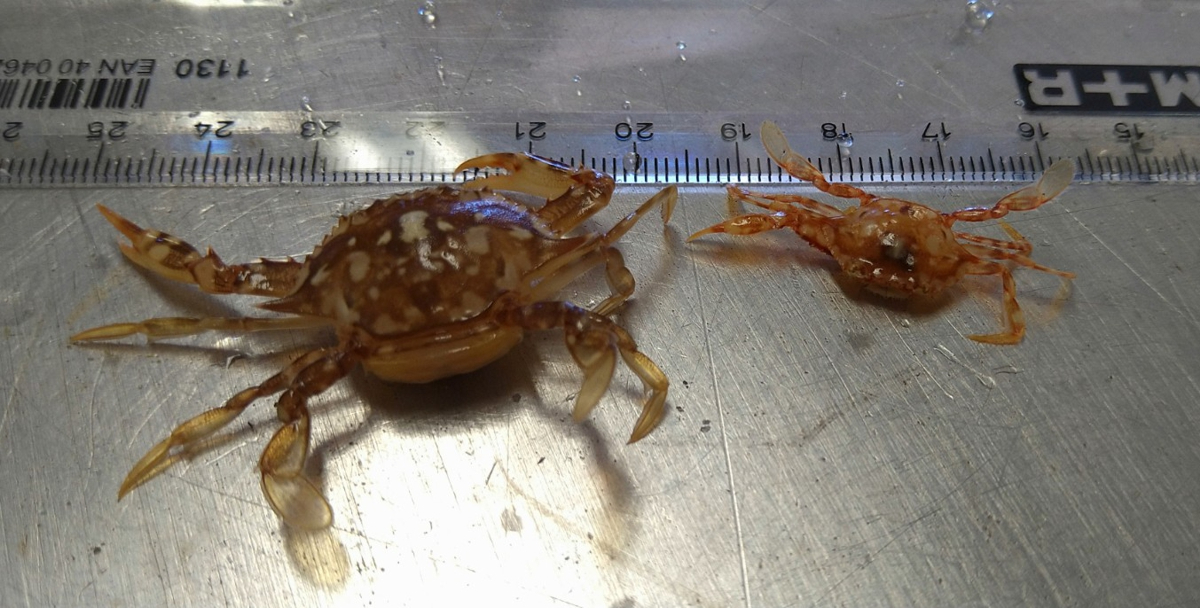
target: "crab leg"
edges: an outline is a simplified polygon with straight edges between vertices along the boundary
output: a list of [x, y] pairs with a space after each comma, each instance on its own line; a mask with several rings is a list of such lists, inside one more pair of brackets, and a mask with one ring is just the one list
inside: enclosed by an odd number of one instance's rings
[[535, 212], [557, 233], [562, 234], [573, 228], [608, 204], [616, 183], [611, 176], [583, 167], [575, 168], [533, 155], [512, 153], [495, 153], [474, 158], [464, 162], [455, 169], [455, 173], [470, 169], [502, 168], [505, 173], [472, 179], [462, 186], [468, 189], [488, 188], [521, 192], [548, 199], [547, 203]]
[[[620, 250], [610, 247], [603, 248], [606, 264], [606, 279], [612, 294], [594, 308], [594, 312], [601, 315], [611, 314], [633, 295], [636, 280], [626, 266]], [[665, 226], [670, 221], [677, 199], [677, 187], [671, 186], [661, 190], [624, 218], [603, 235], [601, 242], [607, 245], [612, 245], [655, 206], [661, 205], [660, 215]]]
[[138, 334], [144, 335], [151, 340], [163, 338], [193, 335], [209, 331], [219, 331], [237, 333], [246, 333], [258, 331], [313, 328], [330, 324], [331, 320], [315, 317], [257, 318], [253, 317], [233, 318], [210, 317], [206, 318], [163, 317], [148, 319], [134, 323], [120, 323], [101, 326], [82, 331], [69, 337], [72, 342], [111, 340]]
[[149, 450], [132, 468], [121, 485], [118, 494], [119, 499], [158, 474], [175, 462], [179, 457], [197, 444], [209, 438], [232, 421], [257, 399], [277, 393], [293, 383], [297, 375], [308, 366], [324, 357], [327, 353], [323, 349], [303, 355], [282, 371], [257, 386], [243, 390], [219, 407], [204, 412], [177, 426], [167, 438]]
[[1007, 251], [967, 244], [963, 246], [972, 254], [983, 259], [1010, 261], [1021, 266], [1055, 275], [1060, 277], [1067, 281], [1075, 278], [1075, 274], [1067, 271], [1063, 271], [1046, 266], [1036, 262], [1021, 253]]
[[727, 188], [727, 200], [731, 215], [735, 212], [734, 204], [738, 201], [743, 201], [765, 209], [776, 211], [784, 211], [792, 209], [792, 205], [798, 205], [827, 217], [838, 217], [842, 215], [842, 211], [830, 205], [800, 195], [770, 194], [746, 190], [730, 184]]
[[527, 286], [519, 299], [525, 303], [535, 302], [554, 297], [562, 288], [601, 263], [605, 264], [606, 278], [612, 294], [593, 309], [599, 314], [611, 314], [632, 295], [635, 285], [634, 278], [625, 265], [623, 257], [619, 250], [609, 247], [597, 248], [597, 240], [593, 242], [534, 270], [523, 277], [522, 282]]
[[572, 417], [577, 421], [583, 421], [596, 406], [610, 383], [615, 367], [616, 356], [619, 354], [629, 368], [641, 379], [649, 394], [643, 404], [642, 412], [634, 426], [628, 443], [633, 443], [643, 438], [657, 426], [665, 414], [665, 401], [669, 385], [667, 377], [649, 357], [637, 350], [636, 344], [628, 332], [608, 318], [567, 302], [540, 302], [499, 312], [500, 323], [517, 325], [531, 331], [563, 327], [567, 346], [576, 362], [584, 372], [584, 380], [576, 399]]
[[616, 242], [646, 214], [656, 206], [661, 205], [660, 215], [664, 225], [668, 223], [672, 215], [678, 199], [678, 192], [676, 186], [669, 186], [661, 190], [620, 221], [605, 233], [601, 240], [608, 246]]
[[1074, 279], [1076, 275], [1070, 272], [1054, 269], [1035, 262], [1026, 256], [1032, 251], [1032, 244], [1007, 222], [1000, 220], [999, 224], [1008, 234], [1012, 240], [1005, 241], [979, 236], [960, 233], [955, 233], [956, 237], [970, 242], [963, 246], [975, 256], [987, 259], [1011, 261], [1022, 266], [1056, 275], [1066, 280]]
[[594, 308], [596, 314], [608, 315], [620, 307], [635, 291], [635, 279], [627, 268], [621, 253], [611, 246], [655, 206], [661, 205], [661, 216], [665, 225], [669, 221], [677, 200], [677, 189], [673, 186], [661, 190], [616, 224], [600, 238], [580, 247], [575, 251], [538, 268], [523, 278], [530, 287], [524, 301], [537, 301], [551, 297], [567, 284], [603, 260], [606, 266], [606, 280], [613, 294]]
[[121, 251], [131, 261], [161, 276], [182, 282], [194, 284], [206, 292], [218, 294], [232, 293], [279, 297], [289, 294], [296, 282], [303, 264], [290, 258], [283, 260], [260, 260], [249, 264], [226, 265], [211, 248], [203, 256], [191, 245], [171, 235], [152, 229], [144, 229], [102, 205], [96, 205], [99, 212], [120, 232], [129, 239], [130, 243], [118, 243]]
[[1062, 159], [1053, 164], [1036, 183], [1021, 189], [1002, 198], [991, 208], [975, 207], [944, 214], [948, 221], [982, 221], [1001, 218], [1011, 211], [1024, 211], [1034, 209], [1049, 201], [1062, 192], [1072, 181], [1075, 171], [1074, 163], [1067, 159]]
[[341, 348], [321, 350], [322, 356], [299, 370], [279, 399], [276, 405], [278, 419], [285, 424], [274, 435], [262, 453], [259, 464], [263, 492], [273, 509], [289, 525], [299, 529], [313, 530], [327, 528], [332, 523], [332, 511], [327, 501], [314, 483], [303, 474], [311, 443], [311, 419], [306, 400], [323, 392], [347, 374], [359, 359]]
[[1008, 241], [960, 232], [954, 232], [956, 239], [982, 247], [984, 249], [994, 249], [1011, 251], [1026, 255], [1032, 251], [1032, 244], [1022, 238], [1022, 239], [1014, 241]]
[[803, 156], [793, 151], [779, 127], [773, 121], [765, 121], [761, 128], [761, 137], [763, 145], [773, 160], [792, 176], [811, 182], [820, 190], [836, 197], [858, 199], [863, 205], [879, 197], [855, 187], [844, 184], [830, 183], [817, 168]]
[[968, 265], [967, 274], [984, 275], [1000, 275], [1003, 287], [1002, 301], [1007, 330], [993, 334], [980, 334], [966, 336], [978, 342], [1003, 345], [1020, 343], [1024, 335], [1026, 326], [1024, 316], [1016, 299], [1016, 286], [1011, 271], [1003, 265], [995, 262], [980, 261]]
[[260, 459], [263, 491], [271, 506], [288, 524], [301, 529], [320, 529], [328, 526], [332, 519], [330, 507], [315, 485], [302, 475], [310, 444], [310, 416], [306, 406], [307, 399], [322, 392], [345, 375], [356, 362], [356, 358], [336, 347], [307, 352], [282, 371], [259, 385], [241, 391], [222, 406], [203, 413], [179, 425], [166, 439], [155, 446], [133, 466], [119, 489], [118, 499], [163, 471], [194, 447], [230, 423], [257, 399], [284, 391], [276, 405], [278, 417], [284, 424], [269, 442]]
[[687, 238], [688, 242], [709, 234], [720, 233], [727, 233], [733, 235], [750, 235], [788, 227], [792, 224], [786, 212], [778, 212], [770, 215], [755, 213], [749, 213], [730, 218], [694, 233]]

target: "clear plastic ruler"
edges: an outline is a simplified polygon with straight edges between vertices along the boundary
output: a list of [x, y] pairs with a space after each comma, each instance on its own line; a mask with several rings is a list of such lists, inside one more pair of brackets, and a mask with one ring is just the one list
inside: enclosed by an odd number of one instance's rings
[[87, 61], [80, 59], [0, 60], [0, 187], [258, 185], [268, 184], [393, 183], [421, 184], [462, 181], [467, 176], [453, 171], [461, 161], [486, 152], [522, 151], [615, 174], [619, 183], [690, 184], [793, 182], [762, 150], [757, 137], [763, 120], [777, 120], [797, 150], [804, 151], [821, 170], [837, 181], [916, 183], [1029, 181], [1057, 158], [1074, 159], [1080, 181], [1195, 181], [1200, 178], [1200, 126], [1193, 116], [1200, 98], [1200, 69], [1183, 66], [1081, 66], [1015, 65], [1014, 75], [1029, 113], [1007, 125], [973, 125], [938, 116], [892, 131], [861, 131], [835, 116], [799, 119], [794, 116], [743, 115], [729, 112], [657, 113], [609, 112], [408, 112], [286, 111], [163, 111], [151, 109], [156, 91], [201, 79], [230, 84], [251, 73], [247, 60], [182, 59], [170, 62], [141, 59]]

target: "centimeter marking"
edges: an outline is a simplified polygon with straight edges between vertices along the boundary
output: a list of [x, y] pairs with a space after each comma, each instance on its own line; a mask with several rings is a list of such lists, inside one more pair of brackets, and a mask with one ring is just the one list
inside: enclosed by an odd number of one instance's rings
[[[602, 171], [627, 184], [722, 184], [731, 182], [765, 184], [798, 182], [764, 154], [757, 140], [757, 122], [704, 115], [659, 115], [643, 120], [604, 115], [551, 115], [535, 121], [454, 113], [348, 114], [320, 117], [305, 113], [171, 113], [127, 112], [108, 120], [64, 121], [50, 125], [0, 119], [0, 187], [384, 184], [414, 185], [463, 182], [479, 173], [453, 171], [459, 161], [488, 152], [520, 150]], [[1072, 158], [1082, 181], [1200, 182], [1200, 161], [1182, 145], [1200, 146], [1200, 136], [1174, 136], [1175, 151], [1156, 154], [1137, 124], [1117, 123], [1116, 137], [1062, 136], [1060, 130], [1023, 122], [1011, 133], [953, 134], [944, 123], [930, 123], [917, 133], [850, 133], [832, 123], [785, 129], [794, 149], [810, 153], [809, 159], [832, 180], [855, 183], [1019, 182], [1032, 180], [1057, 158]]]
[[[459, 183], [486, 172], [453, 173], [448, 171], [337, 169], [316, 143], [309, 155], [277, 155], [264, 148], [248, 155], [215, 156], [209, 145], [203, 155], [166, 154], [153, 147], [147, 156], [116, 156], [102, 146], [92, 158], [52, 154], [48, 151], [39, 156], [0, 158], [0, 186], [138, 186], [344, 184], [396, 183], [411, 184]], [[977, 156], [898, 156], [889, 149], [885, 155], [865, 157], [809, 157], [829, 179], [848, 183], [877, 182], [906, 183], [1028, 181], [1042, 172], [1051, 160], [1045, 157], [997, 156], [990, 148]], [[661, 184], [790, 183], [802, 181], [787, 174], [768, 157], [695, 156], [685, 149], [682, 156], [640, 157], [633, 168], [616, 157], [598, 157], [581, 150], [579, 156], [555, 158], [569, 165], [582, 164], [615, 176], [620, 184]], [[1172, 156], [1105, 155], [1097, 157], [1088, 150], [1074, 157], [1078, 179], [1085, 181], [1200, 182], [1200, 164], [1195, 156], [1182, 151]]]

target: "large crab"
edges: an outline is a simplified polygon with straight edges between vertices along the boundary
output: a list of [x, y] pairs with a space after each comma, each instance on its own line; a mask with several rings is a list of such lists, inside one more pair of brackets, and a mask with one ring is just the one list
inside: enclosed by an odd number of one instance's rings
[[[586, 417], [607, 390], [619, 355], [649, 391], [629, 441], [636, 442], [653, 430], [663, 417], [669, 379], [609, 316], [633, 294], [635, 283], [614, 243], [654, 206], [661, 205], [663, 222], [668, 220], [677, 197], [674, 187], [663, 189], [605, 233], [567, 237], [567, 233], [608, 204], [615, 184], [611, 177], [585, 168], [574, 169], [542, 158], [516, 154], [494, 154], [467, 160], [457, 170], [496, 168], [505, 170], [455, 187], [436, 187], [393, 196], [343, 218], [306, 259], [261, 260], [245, 264], [225, 264], [210, 248], [204, 256], [187, 243], [159, 231], [142, 228], [101, 205], [98, 211], [132, 243], [119, 245], [126, 258], [164, 277], [192, 284], [209, 293], [272, 297], [259, 307], [292, 316], [269, 318], [158, 318], [87, 329], [70, 337], [75, 342], [109, 340], [142, 333], [150, 339], [190, 335], [212, 330], [237, 333], [333, 325], [338, 344], [309, 351], [263, 383], [241, 391], [224, 404], [185, 421], [134, 465], [119, 490], [120, 498], [166, 468], [183, 453], [211, 438], [257, 399], [282, 392], [275, 406], [281, 425], [259, 458], [262, 488], [272, 508], [292, 527], [322, 529], [333, 521], [329, 503], [303, 472], [310, 446], [310, 415], [306, 404], [361, 363], [370, 373], [389, 381], [421, 383], [475, 370], [505, 355], [530, 330], [562, 328], [569, 351], [585, 375], [573, 409], [576, 421]], [[611, 294], [591, 310], [554, 298], [563, 287], [589, 269], [604, 264]], [[515, 190], [550, 200], [535, 210], [494, 190]]]
[[[1069, 281], [1075, 274], [1046, 267], [1028, 258], [1033, 245], [1001, 219], [1010, 212], [1032, 210], [1053, 199], [1068, 186], [1074, 176], [1073, 162], [1063, 159], [1049, 167], [1038, 182], [1005, 196], [991, 207], [973, 207], [943, 214], [919, 203], [873, 195], [850, 185], [829, 182], [813, 164], [790, 148], [782, 132], [772, 121], [762, 124], [761, 137], [764, 147], [775, 162], [792, 176], [812, 182], [818, 189], [833, 196], [857, 200], [860, 204], [843, 210], [800, 195], [759, 193], [732, 186], [727, 187], [731, 206], [740, 200], [771, 212], [741, 214], [694, 233], [688, 241], [713, 233], [747, 235], [788, 227], [814, 247], [832, 256], [847, 275], [864, 283], [868, 289], [888, 297], [932, 295], [958, 282], [965, 275], [997, 275], [1002, 279], [1005, 329], [998, 333], [967, 336], [974, 341], [993, 344], [1015, 344], [1022, 340], [1026, 327], [1022, 311], [1017, 303], [1015, 282], [1007, 262], [1056, 275]], [[957, 221], [975, 222], [996, 219], [1012, 240], [1000, 240], [952, 230]]]

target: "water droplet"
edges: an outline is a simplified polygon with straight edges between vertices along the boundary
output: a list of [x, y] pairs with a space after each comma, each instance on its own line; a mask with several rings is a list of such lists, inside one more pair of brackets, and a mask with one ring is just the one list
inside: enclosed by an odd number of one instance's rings
[[685, 50], [687, 46], [685, 42], [683, 41], [678, 41], [676, 44], [676, 48], [679, 50]]
[[1024, 101], [1020, 99], [1016, 99], [1018, 100], [1014, 100], [1014, 104], [1019, 107], [1023, 107], [1024, 105]]
[[626, 171], [635, 172], [639, 169], [641, 162], [640, 154], [635, 151], [629, 151], [622, 157], [622, 166]]
[[976, 33], [982, 32], [987, 26], [994, 15], [994, 11], [990, 0], [968, 0], [966, 7], [965, 25], [969, 31]]
[[854, 139], [852, 134], [848, 133], [841, 133], [836, 136], [835, 140], [840, 154], [844, 158], [848, 158], [850, 155], [850, 149], [854, 144]]
[[423, 22], [432, 28], [436, 27], [437, 16], [435, 10], [435, 4], [431, 1], [427, 0], [418, 8], [417, 12], [421, 17]]
[[896, 82], [896, 86], [899, 87], [904, 87], [906, 83], [903, 79], [898, 79]]
[[302, 105], [302, 109], [307, 112], [314, 112], [309, 96], [303, 96], [301, 99]]
[[623, 110], [630, 110], [631, 108], [631, 103], [629, 100], [625, 100], [622, 105]]
[[574, 75], [572, 78], [572, 82], [578, 83], [581, 81], [581, 77], [578, 75]]
[[842, 91], [839, 97], [844, 100], [845, 98], [846, 100], [848, 95], [847, 91]]

